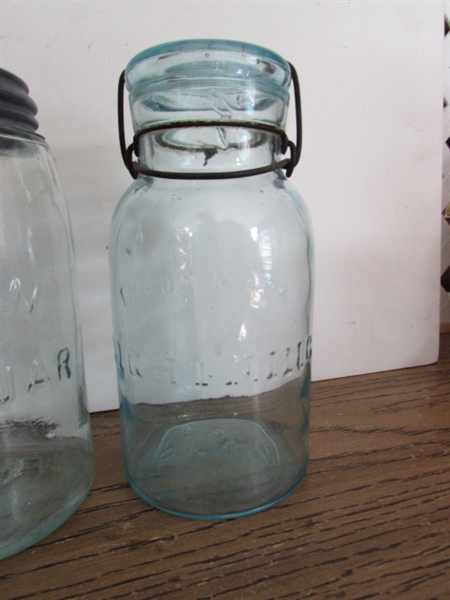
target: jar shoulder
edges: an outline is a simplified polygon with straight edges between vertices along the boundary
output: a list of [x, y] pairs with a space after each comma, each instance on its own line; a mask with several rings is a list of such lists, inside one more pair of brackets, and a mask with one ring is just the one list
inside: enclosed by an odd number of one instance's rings
[[164, 227], [193, 227], [197, 224], [220, 222], [231, 220], [237, 221], [246, 227], [263, 226], [294, 226], [301, 229], [307, 237], [311, 237], [312, 233], [309, 212], [306, 204], [290, 182], [284, 177], [271, 172], [262, 176], [228, 180], [196, 181], [155, 179], [140, 177], [127, 190], [120, 201], [113, 216], [111, 231], [112, 241], [130, 229], [138, 226], [141, 230], [149, 228]]

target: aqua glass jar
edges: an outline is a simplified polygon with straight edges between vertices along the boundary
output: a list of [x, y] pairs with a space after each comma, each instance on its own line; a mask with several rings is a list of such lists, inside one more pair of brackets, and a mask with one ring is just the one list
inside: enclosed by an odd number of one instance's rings
[[[219, 40], [187, 40], [149, 48], [130, 61], [121, 80], [128, 90], [135, 135], [134, 144], [126, 149], [121, 101], [119, 108], [123, 157], [135, 180], [123, 196], [113, 216], [110, 241], [111, 294], [125, 470], [132, 488], [151, 504], [174, 514], [199, 518], [230, 518], [259, 511], [281, 500], [298, 485], [307, 469], [311, 364], [311, 312], [313, 285], [311, 226], [307, 208], [286, 177], [298, 161], [300, 125], [295, 146], [284, 134], [293, 66], [268, 49], [244, 43]], [[300, 118], [298, 84], [295, 77], [296, 116]], [[133, 149], [140, 161], [132, 161]]]
[[77, 508], [86, 497], [93, 480], [93, 455], [88, 413], [86, 407], [84, 372], [75, 278], [72, 237], [67, 206], [49, 149], [44, 138], [37, 134], [36, 106], [29, 96], [26, 84], [13, 74], [0, 68], [1, 255], [0, 426], [0, 558], [6, 557], [32, 545], [59, 527]]

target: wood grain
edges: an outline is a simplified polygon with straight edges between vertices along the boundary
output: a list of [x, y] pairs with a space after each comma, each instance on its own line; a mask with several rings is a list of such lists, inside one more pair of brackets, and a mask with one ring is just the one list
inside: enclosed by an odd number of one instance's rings
[[0, 563], [0, 600], [82, 600], [151, 599], [198, 600], [366, 599], [445, 600], [450, 599], [449, 567], [449, 451], [450, 335], [441, 335], [441, 357], [438, 364], [400, 371], [313, 383], [311, 434], [311, 460], [307, 476], [294, 493], [278, 506], [260, 514], [231, 521], [206, 521], [182, 519], [157, 511], [138, 498], [126, 483], [122, 468], [119, 418], [117, 411], [92, 415], [97, 471], [93, 489], [80, 509], [60, 529], [39, 544]]

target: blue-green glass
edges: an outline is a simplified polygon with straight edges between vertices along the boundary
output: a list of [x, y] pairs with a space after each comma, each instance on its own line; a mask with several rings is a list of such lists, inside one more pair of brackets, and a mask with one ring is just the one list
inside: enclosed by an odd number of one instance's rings
[[[110, 243], [111, 289], [125, 469], [131, 485], [146, 501], [170, 513], [199, 518], [230, 518], [255, 512], [275, 504], [293, 490], [304, 475], [308, 460], [309, 410], [311, 361], [312, 237], [307, 208], [281, 170], [238, 179], [200, 180], [174, 180], [140, 175], [123, 196], [113, 216]], [[151, 125], [196, 120], [204, 127], [167, 129], [145, 134], [140, 140], [140, 162], [153, 169], [186, 173], [239, 171], [271, 164], [280, 159], [280, 143], [278, 135], [226, 123], [232, 121], [263, 123], [284, 128], [289, 95], [290, 73], [288, 63], [268, 50], [239, 42], [194, 40], [160, 46], [141, 53], [127, 67], [126, 78], [135, 130]], [[208, 121], [222, 121], [223, 125], [208, 126]]]
[[0, 105], [0, 158], [2, 185], [0, 194], [2, 204], [0, 285], [1, 291], [0, 392], [0, 560], [39, 542], [65, 522], [86, 498], [94, 477], [93, 450], [87, 409], [81, 334], [76, 290], [74, 257], [69, 217], [66, 203], [48, 147], [43, 139], [17, 130], [6, 134], [2, 128]]

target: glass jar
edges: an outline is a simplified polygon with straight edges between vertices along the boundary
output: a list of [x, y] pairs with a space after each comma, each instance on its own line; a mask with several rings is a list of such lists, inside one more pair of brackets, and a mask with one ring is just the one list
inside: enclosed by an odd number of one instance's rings
[[[119, 109], [123, 158], [136, 180], [121, 199], [113, 217], [110, 241], [111, 292], [125, 471], [132, 488], [152, 505], [178, 515], [201, 518], [230, 518], [259, 511], [279, 501], [295, 488], [307, 469], [311, 364], [311, 309], [313, 288], [311, 227], [307, 209], [281, 168], [292, 169], [300, 151], [284, 134], [292, 66], [273, 52], [247, 43], [217, 40], [188, 40], [150, 48], [132, 59], [122, 77], [128, 90], [135, 135], [134, 145], [125, 150], [121, 105]], [[292, 158], [284, 159], [281, 154], [290, 147]], [[140, 162], [131, 162], [133, 147]]]
[[5, 70], [0, 70], [0, 154], [2, 179], [1, 192], [1, 308], [0, 487], [0, 558], [4, 558], [37, 542], [61, 525], [76, 509], [86, 497], [93, 479], [93, 455], [88, 414], [85, 403], [85, 389], [81, 337], [74, 281], [75, 277], [72, 239], [68, 211], [49, 150], [44, 138], [37, 134], [36, 108], [23, 81]]

